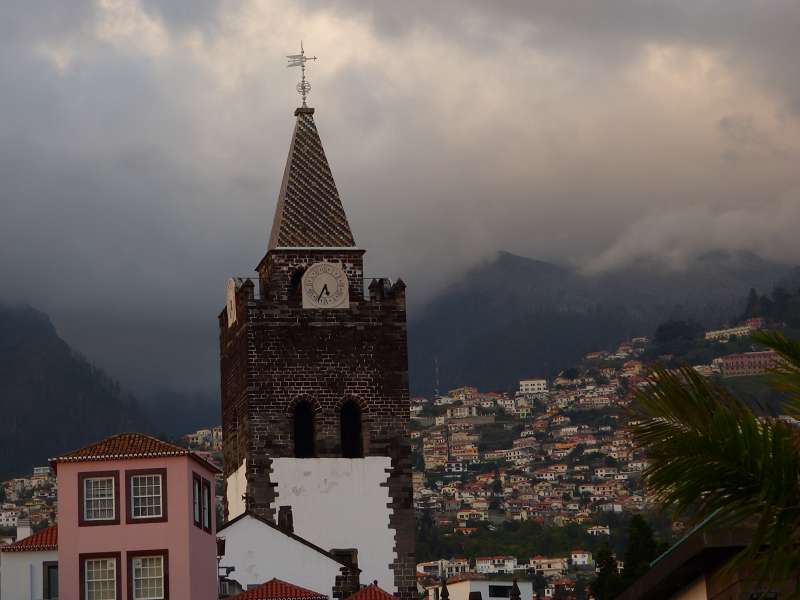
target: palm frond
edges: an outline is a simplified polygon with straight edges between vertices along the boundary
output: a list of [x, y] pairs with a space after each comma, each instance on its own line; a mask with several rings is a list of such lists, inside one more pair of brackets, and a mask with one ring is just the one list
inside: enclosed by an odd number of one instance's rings
[[800, 340], [789, 339], [781, 331], [757, 331], [752, 336], [753, 340], [766, 346], [776, 352], [782, 360], [778, 366], [772, 370], [772, 375], [770, 383], [774, 388], [786, 393], [787, 397], [784, 404], [788, 414], [795, 417], [800, 417]]
[[638, 394], [638, 410], [642, 419], [632, 427], [636, 439], [645, 449], [651, 464], [645, 473], [646, 484], [659, 502], [680, 511], [691, 511], [699, 519], [708, 519], [708, 527], [725, 527], [744, 524], [753, 525], [753, 540], [740, 556], [740, 560], [747, 559], [766, 580], [777, 581], [793, 572], [800, 572], [800, 555], [797, 550], [800, 527], [800, 456], [797, 433], [789, 425], [773, 419], [760, 420], [748, 407], [717, 382], [706, 380], [691, 368], [685, 367], [676, 372], [657, 368], [649, 385]]

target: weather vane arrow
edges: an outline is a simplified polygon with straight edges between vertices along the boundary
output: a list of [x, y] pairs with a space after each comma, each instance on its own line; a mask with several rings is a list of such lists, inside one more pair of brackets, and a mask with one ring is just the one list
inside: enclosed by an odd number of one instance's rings
[[306, 78], [306, 62], [310, 60], [317, 60], [316, 56], [309, 57], [305, 55], [302, 40], [300, 44], [301, 49], [299, 54], [287, 55], [288, 62], [287, 67], [301, 67], [301, 81], [296, 85], [297, 92], [302, 96], [302, 107], [307, 107], [306, 101], [307, 96], [311, 89], [311, 85]]

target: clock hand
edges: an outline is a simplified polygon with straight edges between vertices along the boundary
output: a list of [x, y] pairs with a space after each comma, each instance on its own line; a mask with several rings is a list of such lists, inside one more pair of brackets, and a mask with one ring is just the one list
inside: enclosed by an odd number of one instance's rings
[[327, 284], [325, 284], [322, 289], [317, 299], [318, 303], [323, 295], [323, 294], [327, 296], [331, 295], [327, 287]]

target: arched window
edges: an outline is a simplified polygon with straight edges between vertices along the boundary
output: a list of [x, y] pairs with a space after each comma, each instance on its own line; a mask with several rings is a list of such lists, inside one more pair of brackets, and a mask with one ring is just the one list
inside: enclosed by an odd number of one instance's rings
[[299, 403], [295, 406], [293, 418], [294, 432], [294, 449], [295, 457], [300, 458], [309, 458], [315, 456], [315, 446], [314, 413], [313, 408], [310, 403], [304, 401]]
[[361, 411], [358, 405], [352, 401], [348, 401], [342, 406], [340, 414], [341, 444], [342, 452], [342, 456], [346, 458], [363, 458], [362, 422], [361, 417]]

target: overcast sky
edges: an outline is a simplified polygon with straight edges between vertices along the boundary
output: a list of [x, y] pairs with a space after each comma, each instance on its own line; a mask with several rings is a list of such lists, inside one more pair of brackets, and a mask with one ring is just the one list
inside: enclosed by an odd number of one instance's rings
[[226, 277], [250, 274], [264, 253], [293, 123], [297, 71], [285, 68], [285, 55], [297, 51], [300, 39], [319, 60], [310, 66], [311, 105], [358, 244], [367, 249], [367, 273], [405, 278], [416, 307], [469, 266], [500, 250], [602, 270], [641, 256], [659, 255], [678, 262], [706, 249], [733, 248], [800, 262], [800, 4], [795, 0], [755, 2], [751, 0], [451, 1], [368, 2], [364, 1], [58, 0], [4, 0], [0, 14], [0, 299], [28, 302], [50, 314], [64, 338], [137, 391], [162, 385], [198, 389], [215, 385], [217, 368], [216, 316], [223, 305]]

